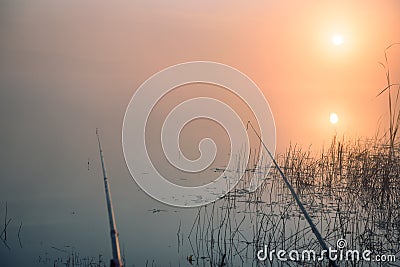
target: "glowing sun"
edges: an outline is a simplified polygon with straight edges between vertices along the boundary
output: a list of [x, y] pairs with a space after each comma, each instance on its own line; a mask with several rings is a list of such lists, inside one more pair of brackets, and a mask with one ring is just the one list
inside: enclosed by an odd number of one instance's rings
[[339, 120], [339, 118], [337, 114], [335, 113], [331, 113], [330, 116], [330, 120], [331, 124], [336, 124]]
[[344, 43], [344, 39], [342, 35], [336, 34], [332, 36], [332, 40], [331, 38], [333, 44], [337, 46], [342, 45]]

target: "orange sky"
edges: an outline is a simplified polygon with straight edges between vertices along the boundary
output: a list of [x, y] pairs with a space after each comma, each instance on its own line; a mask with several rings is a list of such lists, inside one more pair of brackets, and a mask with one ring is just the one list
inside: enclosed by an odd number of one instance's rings
[[[386, 113], [386, 98], [376, 98], [377, 93], [385, 86], [384, 72], [378, 62], [384, 59], [384, 48], [394, 42], [400, 42], [400, 2], [386, 0], [384, 5], [376, 1], [340, 1], [330, 2], [312, 1], [304, 2], [260, 1], [255, 3], [187, 1], [183, 3], [158, 1], [109, 3], [104, 1], [54, 3], [50, 0], [41, 2], [5, 3], [2, 7], [2, 33], [1, 48], [3, 60], [2, 73], [16, 79], [24, 73], [30, 82], [42, 83], [54, 79], [57, 83], [67, 85], [74, 82], [78, 85], [58, 94], [65, 95], [75, 104], [84, 101], [73, 94], [96, 95], [97, 104], [107, 100], [112, 107], [113, 120], [122, 121], [123, 112], [134, 90], [151, 75], [170, 65], [195, 60], [206, 60], [219, 62], [233, 66], [243, 72], [256, 82], [268, 99], [276, 120], [278, 144], [280, 150], [284, 149], [290, 141], [307, 145], [311, 143], [317, 148], [335, 132], [359, 136], [374, 135], [379, 118]], [[393, 73], [399, 73], [400, 46], [389, 51]], [[334, 46], [330, 40], [334, 33], [343, 34], [345, 42], [340, 46]], [[329, 122], [329, 112], [337, 112], [341, 120], [334, 128]]]
[[[103, 57], [117, 59], [127, 67], [122, 70], [131, 73], [133, 88], [137, 86], [152, 74], [170, 65], [193, 60], [209, 60], [228, 64], [242, 71], [255, 81], [263, 91], [271, 105], [276, 120], [278, 144], [279, 149], [285, 148], [289, 140], [306, 145], [313, 143], [318, 149], [323, 140], [329, 139], [334, 132], [357, 136], [370, 136], [375, 134], [380, 116], [386, 113], [386, 98], [376, 98], [377, 93], [385, 86], [384, 72], [378, 62], [384, 59], [383, 51], [389, 44], [400, 41], [400, 4], [396, 1], [387, 1], [384, 5], [374, 1], [322, 3], [318, 0], [305, 3], [265, 1], [258, 3], [203, 3], [199, 5], [194, 2], [181, 4], [152, 2], [145, 4], [138, 4], [124, 10], [119, 6], [104, 6], [104, 16], [88, 19], [88, 23], [94, 37], [99, 39], [99, 48], [91, 52]], [[390, 51], [393, 73], [399, 73], [400, 48], [395, 48]], [[334, 46], [330, 40], [334, 33], [342, 34], [346, 41], [342, 46]], [[338, 112], [340, 123], [334, 127], [328, 121], [330, 112]], [[88, 37], [84, 38], [89, 44], [93, 41]], [[88, 15], [82, 11], [81, 19]], [[103, 50], [109, 53], [101, 55]]]

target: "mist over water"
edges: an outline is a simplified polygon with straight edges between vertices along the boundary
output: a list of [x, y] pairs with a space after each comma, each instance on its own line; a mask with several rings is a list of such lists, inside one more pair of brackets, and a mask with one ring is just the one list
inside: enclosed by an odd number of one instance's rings
[[[273, 1], [249, 4], [228, 2], [196, 4], [192, 3], [156, 2], [137, 3], [94, 1], [81, 2], [27, 1], [1, 1], [0, 6], [0, 174], [0, 222], [4, 220], [6, 201], [8, 212], [7, 242], [9, 249], [0, 241], [1, 266], [52, 266], [55, 260], [79, 254], [79, 258], [93, 258], [98, 262], [100, 253], [103, 262], [108, 265], [111, 253], [103, 182], [95, 132], [96, 128], [100, 129], [121, 246], [128, 265], [144, 266], [146, 262], [164, 266], [189, 263], [187, 259], [197, 248], [192, 248], [187, 238], [199, 210], [170, 207], [154, 200], [142, 191], [133, 180], [126, 166], [122, 149], [122, 123], [126, 108], [135, 90], [150, 76], [168, 66], [192, 60], [209, 60], [231, 65], [248, 75], [262, 90], [270, 104], [276, 120], [278, 153], [283, 153], [291, 142], [319, 151], [322, 144], [326, 146], [334, 133], [361, 136], [374, 136], [378, 125], [384, 130], [387, 115], [386, 98], [375, 97], [385, 85], [384, 75], [376, 61], [383, 61], [383, 49], [400, 36], [399, 5], [395, 0], [386, 4], [363, 3], [362, 8], [353, 4], [286, 4]], [[182, 148], [188, 157], [197, 157], [198, 140], [209, 134], [216, 140], [220, 153], [213, 166], [195, 181], [201, 183], [213, 178], [216, 173], [213, 168], [225, 168], [228, 151], [224, 130], [206, 120], [183, 129]], [[240, 110], [243, 104], [211, 87], [195, 87], [187, 95], [177, 91], [153, 114], [156, 124], [169, 108], [177, 102], [193, 96], [210, 93], [227, 98]], [[354, 34], [347, 39], [352, 48], [333, 50], [321, 40], [330, 40], [331, 30], [342, 25]], [[398, 51], [394, 49], [390, 56], [393, 73], [399, 73]], [[173, 180], [184, 185], [189, 181], [167, 169], [166, 173]], [[334, 111], [338, 113], [340, 120], [335, 129], [329, 122], [329, 114]], [[158, 148], [154, 148], [155, 162], [163, 161]], [[177, 235], [179, 229], [184, 241], [180, 244]], [[249, 112], [242, 108], [244, 118]], [[153, 135], [160, 130], [154, 126]]]

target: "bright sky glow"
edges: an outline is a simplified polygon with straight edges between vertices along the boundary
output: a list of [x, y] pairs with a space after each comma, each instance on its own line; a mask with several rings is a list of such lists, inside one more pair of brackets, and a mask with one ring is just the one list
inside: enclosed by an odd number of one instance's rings
[[332, 43], [337, 46], [342, 45], [344, 43], [344, 39], [342, 35], [337, 34], [333, 36], [332, 39]]

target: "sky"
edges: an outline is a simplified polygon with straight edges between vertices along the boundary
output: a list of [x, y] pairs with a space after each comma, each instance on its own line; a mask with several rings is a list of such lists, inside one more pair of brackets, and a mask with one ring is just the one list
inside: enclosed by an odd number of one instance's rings
[[[142, 193], [132, 196], [137, 189], [125, 165], [121, 142], [122, 124], [125, 111], [134, 92], [149, 77], [167, 67], [180, 63], [197, 60], [223, 63], [240, 70], [258, 85], [270, 105], [276, 124], [277, 151], [282, 153], [291, 142], [318, 150], [335, 134], [355, 137], [373, 137], [379, 128], [381, 135], [387, 127], [387, 97], [377, 95], [386, 85], [385, 72], [378, 62], [384, 62], [384, 51], [387, 46], [400, 40], [400, 2], [395, 0], [382, 3], [375, 1], [217, 1], [83, 1], [17, 1], [1, 0], [0, 5], [0, 142], [0, 210], [7, 200], [13, 214], [35, 230], [46, 225], [68, 225], [72, 232], [84, 223], [86, 230], [94, 223], [89, 218], [103, 219], [104, 213], [102, 185], [100, 179], [95, 129], [100, 128], [109, 171], [116, 179], [112, 186], [116, 205], [117, 218], [124, 222], [121, 227], [126, 232], [132, 222], [128, 215], [136, 210], [129, 204], [134, 200], [144, 210], [156, 203]], [[388, 53], [393, 82], [400, 81], [400, 46], [394, 46]], [[65, 215], [76, 209], [85, 214], [83, 219], [76, 220]], [[339, 122], [333, 126], [328, 120], [332, 111], [338, 114]], [[343, 44], [337, 46], [331, 41], [334, 34], [343, 36]], [[88, 158], [93, 170], [87, 173]], [[62, 237], [54, 237], [55, 242]]]

